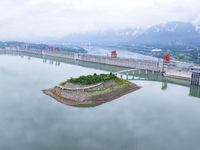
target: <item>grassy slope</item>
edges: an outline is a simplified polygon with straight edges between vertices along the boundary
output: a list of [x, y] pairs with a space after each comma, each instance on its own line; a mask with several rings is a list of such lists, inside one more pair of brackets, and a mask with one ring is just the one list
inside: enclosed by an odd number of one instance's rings
[[113, 88], [117, 86], [123, 85], [124, 84], [123, 88], [126, 88], [130, 83], [131, 85], [131, 82], [121, 79], [117, 77], [114, 81], [118, 84], [116, 84], [114, 85], [106, 88], [102, 88], [98, 90], [86, 91], [84, 92], [93, 93], [98, 91], [102, 91]]

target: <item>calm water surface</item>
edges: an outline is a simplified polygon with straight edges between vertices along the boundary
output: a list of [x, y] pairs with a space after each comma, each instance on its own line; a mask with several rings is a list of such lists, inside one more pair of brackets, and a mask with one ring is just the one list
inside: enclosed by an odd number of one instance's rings
[[84, 47], [88, 52], [90, 54], [98, 55], [102, 55], [106, 56], [109, 55], [109, 56], [111, 55], [111, 51], [116, 50], [117, 52], [117, 56], [120, 57], [131, 58], [140, 59], [144, 59], [157, 61], [159, 59], [157, 58], [145, 55], [138, 54], [138, 53], [131, 52], [124, 49], [118, 48], [105, 47], [99, 46], [86, 46], [88, 47]]
[[[31, 57], [30, 61], [26, 55], [23, 59], [19, 56], [1, 54], [0, 57], [0, 115], [0, 149], [5, 150], [35, 150], [41, 149], [47, 150], [51, 149], [62, 150], [70, 149], [97, 150], [104, 150], [108, 149], [119, 150], [177, 150], [196, 150], [200, 149], [200, 145], [199, 141], [200, 137], [200, 99], [194, 93], [198, 92], [197, 87], [190, 87], [187, 82], [179, 80], [173, 81], [185, 85], [183, 86], [165, 82], [138, 80], [129, 80], [143, 87], [142, 89], [126, 95], [113, 101], [94, 107], [83, 108], [67, 106], [42, 93], [42, 89], [53, 87], [57, 83], [65, 80], [71, 77], [77, 77], [81, 75], [108, 73], [111, 71], [123, 69], [119, 67], [111, 67], [89, 63], [67, 60], [67, 63], [61, 62], [60, 66], [55, 66], [55, 60], [53, 65], [49, 64], [49, 60], [44, 64], [42, 59]], [[140, 78], [145, 80], [145, 77]]]

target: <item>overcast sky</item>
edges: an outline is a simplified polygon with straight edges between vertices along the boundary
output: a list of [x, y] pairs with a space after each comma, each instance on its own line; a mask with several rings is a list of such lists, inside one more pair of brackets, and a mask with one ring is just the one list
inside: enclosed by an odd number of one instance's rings
[[200, 25], [200, 0], [0, 0], [0, 36], [10, 37], [23, 36], [40, 36], [63, 37], [64, 35], [76, 32], [81, 32], [111, 29], [112, 28], [116, 29], [127, 28], [137, 28], [139, 27], [146, 28], [156, 24], [163, 23], [167, 21], [176, 21], [193, 22], [196, 26]]

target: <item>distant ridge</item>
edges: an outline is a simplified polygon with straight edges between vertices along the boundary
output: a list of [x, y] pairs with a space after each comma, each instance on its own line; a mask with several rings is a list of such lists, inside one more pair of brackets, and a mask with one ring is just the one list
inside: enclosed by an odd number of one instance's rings
[[195, 45], [200, 45], [200, 29], [196, 30], [198, 29], [190, 22], [184, 22], [173, 21], [162, 24], [155, 25], [146, 30], [142, 30], [141, 28], [136, 29], [132, 29], [132, 28], [114, 30], [114, 29], [96, 32], [75, 33], [64, 36], [61, 40], [65, 42], [78, 43], [87, 44], [85, 43], [100, 44], [107, 44], [111, 43], [116, 44], [134, 44], [161, 43], [177, 43], [177, 42]]

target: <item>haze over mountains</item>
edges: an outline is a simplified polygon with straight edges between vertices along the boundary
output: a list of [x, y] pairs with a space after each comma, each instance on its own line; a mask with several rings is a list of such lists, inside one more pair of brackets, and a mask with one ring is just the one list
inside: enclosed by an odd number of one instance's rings
[[200, 46], [200, 28], [196, 27], [190, 22], [178, 22], [174, 21], [172, 22], [168, 22], [165, 24], [160, 24], [153, 26], [146, 30], [143, 30], [139, 28], [138, 29], [134, 29], [128, 28], [129, 29], [111, 30], [101, 31], [95, 32], [91, 32], [70, 34], [65, 36], [61, 39], [63, 42], [72, 43], [79, 43], [84, 44], [82, 43], [99, 44], [145, 44], [152, 43], [150, 44], [159, 43], [182, 43], [196, 45], [196, 46]]
[[51, 43], [60, 44], [75, 45], [79, 44], [84, 45], [108, 45], [112, 44], [119, 45], [117, 44], [128, 45], [138, 45], [149, 44], [153, 45], [158, 44], [168, 44], [166, 45], [175, 44], [182, 44], [195, 46], [200, 47], [200, 27], [196, 26], [190, 22], [184, 22], [172, 21], [164, 24], [160, 24], [152, 26], [145, 30], [138, 28], [114, 29], [113, 29], [102, 31], [96, 31], [75, 33], [67, 35], [61, 38], [49, 37], [48, 36], [44, 37], [31, 36], [23, 37], [19, 37], [15, 39], [18, 41], [40, 43]]

